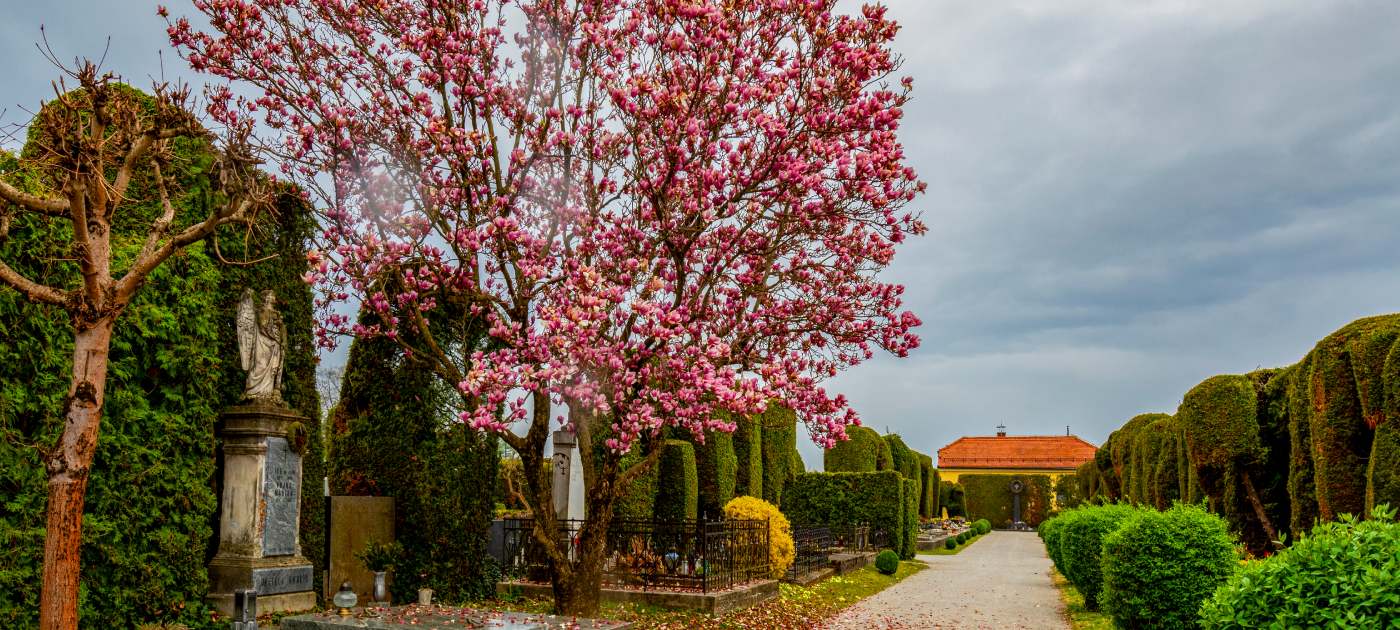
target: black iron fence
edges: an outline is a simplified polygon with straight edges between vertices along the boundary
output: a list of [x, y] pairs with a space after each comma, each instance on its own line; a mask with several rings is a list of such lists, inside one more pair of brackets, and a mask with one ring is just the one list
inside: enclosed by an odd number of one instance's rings
[[[609, 525], [603, 557], [603, 582], [605, 586], [657, 590], [697, 591], [701, 592], [722, 591], [737, 585], [770, 577], [768, 522], [758, 520], [713, 520], [658, 521], [615, 519]], [[498, 557], [504, 578], [548, 581], [547, 556], [533, 535], [533, 521], [529, 519], [505, 521], [503, 543]], [[561, 521], [559, 536], [566, 544], [572, 561], [579, 552], [579, 537], [583, 521]]]
[[787, 571], [786, 580], [794, 581], [810, 572], [826, 567], [830, 565], [830, 555], [835, 547], [831, 528], [826, 526], [794, 525], [792, 529], [795, 553], [794, 561]]

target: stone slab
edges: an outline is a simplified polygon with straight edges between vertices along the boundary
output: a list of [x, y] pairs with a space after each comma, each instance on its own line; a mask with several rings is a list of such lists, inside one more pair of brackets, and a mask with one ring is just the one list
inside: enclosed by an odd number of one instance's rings
[[808, 586], [832, 576], [835, 575], [835, 569], [829, 566], [807, 572], [797, 577], [793, 582], [801, 586]]
[[[611, 603], [634, 603], [676, 610], [685, 610], [711, 614], [723, 614], [749, 607], [777, 597], [779, 593], [778, 580], [761, 580], [724, 591], [707, 593], [603, 588], [600, 594], [601, 601]], [[521, 595], [531, 598], [552, 598], [552, 587], [548, 584], [508, 581], [497, 583], [497, 593], [503, 595]]]
[[[389, 542], [394, 540], [395, 505], [393, 497], [347, 496], [331, 496], [330, 501], [329, 530], [329, 578], [325, 583], [327, 600], [342, 582], [349, 581], [361, 602], [371, 601], [373, 590], [373, 574], [353, 555], [371, 541]], [[393, 578], [392, 571], [388, 577], [391, 586]]]
[[453, 607], [409, 605], [389, 608], [356, 608], [348, 618], [329, 612], [282, 618], [279, 623], [279, 630], [344, 630], [362, 628], [375, 628], [389, 630], [400, 630], [480, 628], [498, 630], [626, 630], [632, 626], [628, 623], [603, 620], [577, 619], [545, 615], [488, 611], [478, 609]]
[[298, 550], [299, 505], [301, 478], [301, 457], [291, 450], [287, 440], [282, 437], [268, 437], [262, 492], [266, 511], [263, 529], [263, 555], [268, 556], [295, 555]]
[[919, 539], [917, 543], [917, 551], [932, 551], [944, 548], [944, 541], [955, 536], [952, 534], [945, 534], [929, 539]]
[[876, 554], [872, 552], [848, 552], [833, 554], [830, 557], [831, 565], [837, 575], [843, 575], [860, 569], [872, 563]]
[[[317, 604], [317, 599], [314, 591], [307, 590], [303, 592], [266, 595], [259, 595], [257, 601], [258, 614], [264, 614], [298, 612], [314, 609]], [[233, 593], [211, 593], [206, 599], [214, 609], [228, 617], [232, 617], [234, 613]]]

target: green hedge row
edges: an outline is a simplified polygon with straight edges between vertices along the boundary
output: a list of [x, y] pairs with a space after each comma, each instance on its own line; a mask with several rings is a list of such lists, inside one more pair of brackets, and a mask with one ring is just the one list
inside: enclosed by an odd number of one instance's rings
[[939, 490], [940, 516], [943, 509], [946, 509], [949, 517], [967, 517], [964, 488], [959, 482], [941, 481]]
[[[805, 473], [798, 475], [786, 492], [787, 503], [782, 510], [792, 523], [801, 524], [854, 525], [865, 524], [888, 533], [891, 548], [900, 551], [905, 549], [904, 539], [910, 535], [911, 522], [906, 515], [908, 510], [904, 494], [905, 480], [894, 470], [858, 473], [843, 472], [831, 473]], [[912, 526], [917, 527], [916, 517]]]
[[846, 430], [847, 440], [838, 442], [825, 451], [823, 463], [825, 472], [846, 472], [859, 473], [890, 469], [890, 466], [881, 467], [882, 453], [888, 453], [888, 445], [875, 430], [867, 427], [849, 426]]
[[959, 481], [965, 493], [966, 517], [970, 519], [987, 519], [996, 527], [1010, 527], [1013, 517], [1013, 497], [1010, 487], [1012, 481], [1019, 478], [1025, 487], [1021, 495], [1021, 518], [1028, 526], [1035, 527], [1047, 518], [1052, 504], [1051, 483], [1049, 475], [975, 474], [959, 476]]
[[706, 435], [705, 443], [695, 445], [695, 454], [698, 480], [699, 502], [699, 511], [702, 516], [716, 518], [722, 514], [723, 506], [734, 498], [737, 482], [736, 476], [737, 464], [733, 435], [719, 431], [713, 431]]
[[935, 467], [931, 456], [917, 453], [920, 462], [921, 476], [920, 511], [920, 515], [926, 518], [936, 518], [940, 516], [939, 491], [941, 485], [939, 473]]
[[737, 464], [735, 490], [735, 496], [752, 496], [760, 499], [764, 496], [763, 479], [762, 434], [761, 425], [755, 418], [741, 417], [735, 421], [736, 429], [732, 435]]
[[919, 481], [912, 479], [904, 479], [902, 491], [903, 497], [903, 520], [901, 526], [900, 556], [904, 559], [913, 559], [917, 552], [917, 536], [919, 528], [919, 499], [920, 485]]
[[1273, 540], [1298, 535], [1319, 520], [1334, 520], [1342, 514], [1365, 514], [1381, 503], [1400, 504], [1400, 314], [1359, 319], [1325, 338], [1297, 364], [1283, 368], [1212, 377], [1188, 391], [1175, 415], [1147, 414], [1134, 418], [1113, 433], [1095, 455], [1094, 476], [1080, 471], [1080, 488], [1085, 494], [1164, 508], [1178, 499], [1192, 504], [1203, 499], [1228, 521], [1249, 548], [1259, 554], [1273, 550]]
[[763, 488], [761, 498], [775, 506], [782, 508], [784, 490], [787, 484], [796, 475], [796, 468], [801, 467], [801, 461], [796, 449], [797, 430], [795, 413], [792, 409], [771, 401], [765, 411], [756, 418], [761, 428], [761, 453]]

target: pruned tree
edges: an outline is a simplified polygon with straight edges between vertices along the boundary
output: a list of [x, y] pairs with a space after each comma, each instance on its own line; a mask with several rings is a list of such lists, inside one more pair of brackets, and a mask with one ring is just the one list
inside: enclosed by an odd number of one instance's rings
[[[192, 112], [188, 88], [157, 83], [153, 98], [145, 98], [90, 62], [83, 62], [55, 83], [56, 99], [43, 105], [28, 126], [29, 142], [16, 172], [0, 175], [0, 240], [5, 238], [15, 218], [24, 213], [39, 220], [61, 222], [71, 228], [71, 261], [77, 272], [71, 286], [52, 286], [29, 277], [0, 259], [0, 286], [20, 293], [27, 300], [65, 311], [72, 324], [74, 340], [71, 380], [63, 411], [65, 422], [60, 436], [45, 455], [48, 489], [40, 626], [44, 630], [76, 630], [82, 514], [87, 481], [97, 443], [107, 377], [109, 347], [114, 326], [153, 270], [180, 250], [207, 237], [221, 224], [250, 220], [271, 198], [238, 131], [224, 139], [211, 175], [213, 188], [195, 211], [176, 201], [183, 191], [169, 174], [173, 143], [180, 139], [215, 142]], [[133, 204], [129, 188], [135, 177], [150, 178], [162, 209], [135, 255], [113, 245], [114, 226], [134, 220], [123, 211]]]
[[[734, 431], [730, 418], [762, 413], [770, 400], [781, 400], [807, 424], [816, 441], [828, 447], [859, 419], [843, 398], [826, 392], [820, 382], [884, 349], [901, 356], [917, 345], [915, 315], [901, 310], [902, 287], [877, 280], [901, 241], [925, 228], [906, 206], [922, 189], [896, 136], [911, 83], [890, 78], [900, 63], [889, 47], [898, 27], [877, 6], [838, 16], [834, 1], [501, 0], [445, 3], [431, 1], [195, 0], [211, 28], [203, 33], [181, 18], [170, 25], [171, 39], [195, 68], [238, 82], [256, 94], [246, 101], [225, 93], [210, 110], [236, 128], [256, 116], [271, 132], [268, 145], [287, 172], [321, 195], [328, 246], [311, 273], [330, 303], [353, 294], [379, 317], [367, 327], [330, 312], [323, 319], [328, 344], [336, 334], [393, 337], [459, 391], [469, 425], [497, 433], [521, 457], [536, 540], [548, 557], [558, 613], [588, 615], [597, 611], [605, 537], [615, 502], [661, 455], [665, 429]], [[543, 449], [555, 419], [578, 434], [588, 502], [574, 551], [553, 511]], [[457, 352], [436, 342], [424, 313], [449, 300], [466, 305], [489, 329], [490, 347]]]

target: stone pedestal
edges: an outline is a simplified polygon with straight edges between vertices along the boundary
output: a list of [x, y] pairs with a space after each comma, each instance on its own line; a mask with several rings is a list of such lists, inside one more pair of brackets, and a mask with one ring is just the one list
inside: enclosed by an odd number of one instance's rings
[[289, 445], [287, 431], [292, 422], [306, 422], [305, 418], [281, 406], [257, 403], [230, 408], [223, 414], [224, 464], [219, 549], [209, 566], [211, 582], [208, 599], [217, 610], [232, 616], [234, 591], [254, 588], [258, 594], [258, 608], [261, 613], [306, 611], [315, 607], [317, 601], [313, 586], [314, 567], [301, 553], [299, 541], [301, 458]]

